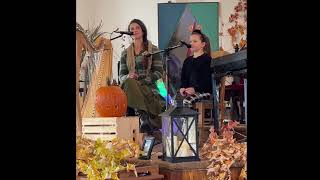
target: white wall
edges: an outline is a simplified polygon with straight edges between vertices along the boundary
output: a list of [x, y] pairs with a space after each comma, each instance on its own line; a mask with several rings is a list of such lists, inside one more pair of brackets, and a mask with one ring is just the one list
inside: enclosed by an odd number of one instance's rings
[[77, 0], [76, 3], [76, 21], [85, 29], [87, 29], [89, 23], [90, 26], [95, 21], [96, 17], [95, 15], [96, 9], [95, 3], [91, 3], [95, 1], [85, 0]]
[[[86, 29], [88, 24], [93, 25], [93, 24], [98, 25], [102, 19], [103, 25], [101, 31], [111, 32], [117, 28], [124, 31], [127, 30], [128, 23], [134, 18], [141, 19], [146, 25], [148, 32], [148, 39], [156, 45], [158, 44], [158, 20], [157, 3], [167, 3], [169, 0], [77, 0], [77, 12], [76, 21]], [[237, 4], [238, 0], [170, 0], [173, 2], [220, 2], [221, 13], [220, 24], [221, 26], [221, 22], [227, 23], [235, 5]], [[130, 39], [127, 35], [124, 42], [121, 38], [112, 41], [113, 49], [113, 78], [117, 80], [117, 63], [119, 60], [122, 49], [120, 45], [128, 43]], [[231, 53], [234, 52], [231, 42], [231, 38], [226, 31], [228, 26], [225, 25], [224, 33], [225, 37], [219, 39], [220, 43], [225, 50]]]

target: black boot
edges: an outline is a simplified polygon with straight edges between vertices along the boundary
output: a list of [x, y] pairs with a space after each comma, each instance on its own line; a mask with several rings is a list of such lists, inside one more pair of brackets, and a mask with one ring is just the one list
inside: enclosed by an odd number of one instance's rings
[[150, 122], [150, 118], [148, 113], [144, 111], [140, 110], [138, 112], [139, 116], [140, 132], [143, 133], [148, 133], [146, 134], [151, 135], [153, 130], [152, 126]]
[[132, 108], [128, 106], [127, 109], [126, 117], [127, 116], [135, 116], [135, 110]]

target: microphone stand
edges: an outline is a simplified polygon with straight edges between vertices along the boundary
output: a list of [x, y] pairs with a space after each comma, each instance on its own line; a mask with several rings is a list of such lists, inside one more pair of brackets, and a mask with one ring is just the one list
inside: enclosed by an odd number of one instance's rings
[[[120, 33], [121, 34], [115, 37], [110, 39], [110, 41], [114, 40], [123, 36], [124, 34], [123, 33]], [[118, 84], [120, 84], [119, 77], [118, 77]], [[118, 75], [119, 75], [119, 68], [118, 68]], [[118, 64], [120, 63], [120, 61], [118, 61]], [[118, 66], [118, 67], [120, 67]]]
[[123, 34], [120, 34], [120, 35], [110, 39], [111, 41], [115, 39], [119, 38], [123, 36]]
[[175, 46], [169, 47], [163, 50], [155, 51], [157, 52], [147, 53], [149, 54], [145, 56], [147, 57], [164, 52], [165, 59], [166, 65], [166, 85], [168, 90], [167, 91], [168, 94], [166, 98], [166, 110], [168, 110], [169, 100], [169, 81], [168, 77], [169, 79], [168, 61], [170, 60], [169, 57], [169, 52], [172, 50], [183, 46], [184, 44], [181, 43]]
[[125, 34], [129, 35], [133, 35], [134, 34], [129, 34], [122, 32], [117, 32], [115, 31], [113, 32], [120, 33], [120, 35], [110, 39], [111, 41], [121, 37]]

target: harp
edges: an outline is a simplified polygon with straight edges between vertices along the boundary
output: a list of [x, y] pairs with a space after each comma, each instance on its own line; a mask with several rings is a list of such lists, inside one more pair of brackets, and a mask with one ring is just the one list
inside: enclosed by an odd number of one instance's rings
[[82, 133], [82, 117], [96, 117], [95, 106], [96, 90], [103, 86], [107, 86], [112, 78], [112, 55], [113, 51], [111, 41], [108, 39], [101, 37], [98, 38], [93, 41], [94, 42], [90, 41], [83, 28], [76, 22], [76, 135], [81, 137]]

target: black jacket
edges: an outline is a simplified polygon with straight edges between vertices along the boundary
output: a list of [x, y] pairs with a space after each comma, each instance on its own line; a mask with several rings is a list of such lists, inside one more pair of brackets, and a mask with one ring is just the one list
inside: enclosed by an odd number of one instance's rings
[[196, 92], [203, 93], [208, 93], [212, 94], [212, 88], [211, 71], [210, 66], [212, 58], [207, 54], [204, 54], [196, 58], [193, 58], [193, 56], [189, 56], [184, 62], [182, 69], [181, 80], [181, 88], [185, 88], [192, 87], [194, 88]]

